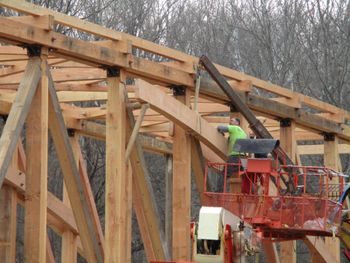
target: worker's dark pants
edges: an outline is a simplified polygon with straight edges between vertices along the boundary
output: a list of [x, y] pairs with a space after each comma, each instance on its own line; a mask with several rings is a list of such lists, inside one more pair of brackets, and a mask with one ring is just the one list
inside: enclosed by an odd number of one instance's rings
[[[216, 192], [223, 192], [224, 186], [224, 182], [225, 174], [226, 176], [226, 189], [230, 189], [229, 188], [228, 181], [227, 183], [228, 178], [233, 177], [238, 175], [239, 168], [240, 156], [238, 155], [231, 155], [228, 157], [227, 170], [226, 174], [225, 173], [225, 169], [223, 172], [221, 176], [220, 175], [217, 181], [217, 187]], [[226, 190], [226, 192], [229, 191], [227, 190]]]

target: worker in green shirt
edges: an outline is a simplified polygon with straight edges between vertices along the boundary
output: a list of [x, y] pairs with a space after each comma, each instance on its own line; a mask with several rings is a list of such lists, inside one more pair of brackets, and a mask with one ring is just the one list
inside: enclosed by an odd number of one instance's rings
[[218, 131], [223, 134], [225, 133], [229, 133], [228, 144], [228, 163], [231, 164], [237, 164], [235, 165], [228, 165], [227, 170], [227, 176], [229, 177], [233, 176], [233, 174], [238, 172], [238, 165], [240, 161], [240, 153], [233, 150], [233, 147], [237, 139], [246, 139], [247, 135], [244, 130], [240, 127], [240, 119], [238, 118], [231, 118], [230, 121], [229, 125], [219, 125], [217, 128]]

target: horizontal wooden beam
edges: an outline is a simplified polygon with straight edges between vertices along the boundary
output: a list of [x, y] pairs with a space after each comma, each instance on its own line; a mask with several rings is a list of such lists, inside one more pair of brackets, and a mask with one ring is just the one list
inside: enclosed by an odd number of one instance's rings
[[[46, 30], [6, 18], [0, 16], [0, 23], [2, 26], [0, 29], [0, 37], [23, 44], [28, 44], [28, 43], [46, 46], [52, 50], [51, 53], [64, 58], [68, 57], [72, 60], [98, 66], [102, 65], [109, 66], [118, 66], [123, 68], [129, 73], [161, 81], [165, 83], [171, 83], [189, 86], [193, 86], [194, 82], [193, 78], [185, 72], [170, 67], [165, 65], [144, 59], [135, 57], [131, 58], [122, 53], [110, 48], [103, 47], [93, 43], [68, 37], [55, 32]], [[31, 34], [26, 33], [31, 31]]]
[[[301, 127], [306, 129], [310, 129], [317, 133], [317, 132], [322, 133], [320, 132], [332, 133], [336, 134], [341, 138], [347, 141], [350, 141], [350, 130], [343, 126], [342, 126], [335, 122], [305, 111], [301, 109], [296, 109], [294, 108], [269, 99], [250, 94], [244, 94], [240, 93], [241, 97], [249, 107], [251, 109], [257, 112], [268, 115], [273, 118], [280, 119], [289, 118], [295, 120], [296, 124]], [[229, 103], [228, 99], [224, 93], [211, 81], [206, 81], [202, 80], [201, 83], [201, 92], [207, 96], [215, 98], [220, 100], [224, 103]]]

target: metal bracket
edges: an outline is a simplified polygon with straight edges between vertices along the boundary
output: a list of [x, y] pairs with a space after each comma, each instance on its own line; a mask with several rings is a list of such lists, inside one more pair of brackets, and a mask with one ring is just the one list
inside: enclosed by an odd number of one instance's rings
[[185, 86], [179, 85], [171, 85], [170, 87], [173, 91], [173, 95], [176, 96], [184, 96], [186, 94], [186, 90]]
[[292, 123], [292, 119], [288, 118], [284, 118], [286, 119], [281, 119], [280, 122], [280, 127], [290, 127]]
[[27, 55], [30, 57], [40, 56], [41, 54], [41, 49], [42, 47], [38, 45], [26, 45], [25, 47], [27, 50]]
[[75, 133], [75, 130], [71, 128], [67, 128], [67, 132], [69, 137], [74, 137]]
[[326, 141], [334, 141], [335, 139], [335, 134], [329, 133], [323, 133], [324, 139]]
[[120, 67], [105, 67], [105, 68], [107, 72], [107, 77], [119, 77], [120, 75]]

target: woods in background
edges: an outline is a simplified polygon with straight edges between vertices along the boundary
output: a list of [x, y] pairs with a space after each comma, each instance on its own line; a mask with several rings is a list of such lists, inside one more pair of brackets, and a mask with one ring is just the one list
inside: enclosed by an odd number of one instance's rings
[[[335, 0], [209, 0], [43, 0], [34, 0], [33, 3], [120, 31], [124, 32], [197, 56], [205, 54], [215, 62], [324, 101], [350, 111], [350, 72], [349, 68], [350, 42], [350, 1]], [[87, 164], [88, 171], [102, 225], [104, 221], [104, 200], [105, 146], [103, 142], [82, 138], [81, 144]], [[165, 160], [148, 155], [148, 163], [151, 173], [155, 195], [159, 200], [164, 200], [164, 182]], [[62, 178], [60, 174], [58, 162], [50, 162], [49, 178], [50, 190], [58, 196], [62, 195]], [[55, 30], [65, 34], [87, 40], [100, 40], [87, 34], [59, 25]], [[136, 232], [133, 247], [135, 261], [142, 258], [142, 242]], [[347, 174], [349, 170], [349, 161], [344, 159], [343, 168]], [[152, 55], [137, 50], [133, 51], [145, 57]], [[153, 56], [150, 58], [161, 61], [167, 59]], [[0, 9], [0, 14], [8, 11]], [[133, 226], [138, 225], [133, 218]], [[164, 207], [160, 207], [160, 211], [164, 211]], [[161, 201], [157, 204], [165, 203]]]

